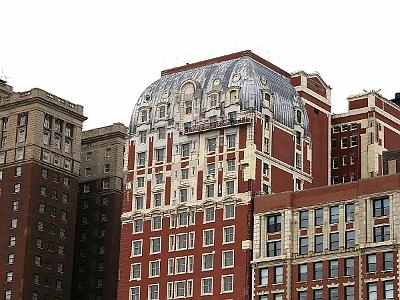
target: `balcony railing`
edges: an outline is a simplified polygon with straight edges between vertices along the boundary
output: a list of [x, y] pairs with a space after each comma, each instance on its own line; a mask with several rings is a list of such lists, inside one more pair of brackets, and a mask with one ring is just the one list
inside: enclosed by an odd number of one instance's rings
[[245, 116], [244, 117], [240, 117], [235, 119], [223, 119], [218, 121], [212, 122], [210, 122], [198, 123], [186, 128], [185, 129], [184, 133], [187, 134], [193, 134], [207, 131], [212, 130], [229, 127], [238, 126], [247, 124], [251, 124], [253, 122], [253, 118]]

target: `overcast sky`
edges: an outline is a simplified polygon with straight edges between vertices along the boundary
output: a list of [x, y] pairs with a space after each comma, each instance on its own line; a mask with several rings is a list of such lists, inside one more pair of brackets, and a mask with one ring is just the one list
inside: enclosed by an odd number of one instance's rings
[[393, 98], [395, 92], [400, 91], [400, 1], [394, 1], [238, 1], [177, 1], [173, 0], [163, 1], [91, 1], [87, 0], [73, 1], [31, 1], [5, 1], [1, 2], [0, 33], [0, 68], [16, 92], [39, 87], [65, 99], [85, 106], [85, 114], [89, 119], [85, 122], [84, 130], [120, 121], [128, 125], [131, 112], [137, 99], [146, 86], [159, 78], [161, 70], [243, 50], [250, 50], [289, 72], [300, 70], [311, 72], [317, 71], [332, 88], [333, 109], [335, 113], [347, 111], [347, 96], [366, 90], [379, 90], [387, 98]]

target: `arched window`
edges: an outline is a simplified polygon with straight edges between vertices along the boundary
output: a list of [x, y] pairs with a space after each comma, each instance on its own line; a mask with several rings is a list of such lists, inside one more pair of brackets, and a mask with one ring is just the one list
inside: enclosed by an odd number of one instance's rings
[[185, 114], [191, 114], [192, 112], [193, 101], [195, 88], [193, 83], [192, 82], [188, 82], [184, 84], [181, 89], [181, 100], [180, 98], [181, 103], [181, 107], [182, 107]]

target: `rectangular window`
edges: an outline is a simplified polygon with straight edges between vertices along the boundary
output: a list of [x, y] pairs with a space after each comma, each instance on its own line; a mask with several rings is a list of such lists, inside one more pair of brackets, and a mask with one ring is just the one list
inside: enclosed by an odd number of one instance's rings
[[280, 232], [281, 230], [281, 214], [276, 214], [267, 217], [267, 232], [269, 233], [273, 233]]
[[148, 299], [151, 300], [159, 300], [159, 285], [157, 284], [152, 284], [154, 285], [149, 285], [148, 290]]
[[150, 254], [154, 254], [162, 252], [161, 251], [161, 238], [159, 237], [155, 237], [157, 238], [151, 238], [150, 241]]
[[354, 274], [354, 258], [345, 258], [344, 263], [345, 261], [345, 276], [353, 276]]
[[208, 230], [204, 230], [203, 233], [203, 246], [210, 246], [214, 245], [214, 229], [210, 229]]
[[302, 156], [301, 154], [296, 152], [296, 168], [300, 170], [301, 170], [302, 166]]
[[297, 131], [295, 131], [296, 133], [296, 139], [295, 137], [296, 143], [297, 145], [301, 145], [301, 132]]
[[231, 219], [235, 217], [235, 205], [233, 204], [226, 204], [224, 207], [224, 219]]
[[307, 210], [305, 211], [300, 211], [299, 214], [299, 228], [308, 228], [308, 212]]
[[353, 147], [357, 146], [358, 142], [358, 137], [356, 136], [352, 136], [350, 137], [351, 141], [351, 147]]
[[162, 205], [162, 200], [161, 193], [155, 193], [153, 196], [153, 205], [154, 207], [158, 207]]
[[281, 255], [281, 241], [279, 240], [280, 241], [275, 241], [267, 242], [267, 255], [268, 257], [272, 257]]
[[130, 277], [131, 280], [136, 279], [140, 279], [141, 277], [141, 264], [139, 263], [135, 263], [137, 264], [131, 264], [131, 268]]
[[314, 225], [317, 226], [322, 226], [323, 224], [323, 208], [317, 208], [319, 209], [315, 209], [314, 212], [315, 216], [315, 220]]
[[314, 280], [322, 280], [323, 278], [323, 263], [321, 262], [314, 262], [313, 265], [314, 276], [313, 277]]
[[189, 169], [187, 168], [183, 169], [181, 169], [181, 180], [188, 180], [189, 176]]
[[236, 229], [232, 226], [228, 227], [224, 227], [223, 230], [223, 243], [233, 243], [234, 241], [234, 229]]
[[393, 270], [393, 252], [387, 252], [383, 253], [383, 270], [386, 271]]
[[274, 269], [274, 283], [277, 284], [283, 283], [283, 266], [275, 266]]
[[138, 166], [143, 166], [145, 165], [146, 157], [146, 153], [144, 152], [139, 152], [137, 155], [138, 162]]
[[298, 280], [299, 282], [303, 282], [307, 281], [307, 264], [301, 264], [299, 265], [298, 266]]
[[187, 157], [189, 156], [190, 148], [190, 144], [188, 143], [184, 143], [186, 144], [182, 144], [181, 147], [181, 156], [183, 157]]
[[162, 184], [164, 182], [164, 178], [163, 173], [156, 173], [155, 176], [155, 180], [156, 184]]
[[227, 168], [228, 172], [234, 172], [236, 168], [236, 163], [235, 159], [231, 159], [227, 160]]
[[235, 148], [236, 144], [236, 134], [228, 134], [230, 135], [226, 135], [227, 143], [227, 145], [226, 143], [228, 149], [233, 148]]
[[341, 137], [341, 148], [343, 149], [348, 147], [348, 139], [347, 137], [343, 137], [342, 139]]
[[338, 276], [338, 260], [330, 260], [329, 263], [329, 278], [337, 278]]
[[187, 202], [188, 200], [188, 190], [186, 189], [180, 189], [179, 193], [180, 195], [180, 203]]
[[[152, 219], [152, 230], [161, 230], [162, 228], [162, 217], [160, 216], [154, 216]], [[143, 227], [142, 228], [143, 230]]]
[[157, 129], [158, 133], [158, 139], [160, 140], [165, 139], [166, 135], [166, 129], [165, 127], [161, 127]]
[[206, 196], [207, 198], [211, 198], [214, 197], [214, 184], [209, 184], [207, 185], [206, 186]]
[[389, 208], [390, 210], [389, 203], [389, 198], [387, 197], [385, 198], [377, 199], [373, 200], [373, 215], [374, 217], [378, 217], [389, 216]]
[[307, 300], [307, 291], [299, 291], [298, 294], [298, 300]]
[[338, 294], [339, 294], [338, 292], [338, 288], [336, 287], [331, 287], [333, 288], [329, 288], [329, 300], [337, 300], [339, 299]]
[[202, 278], [202, 282], [201, 280], [202, 286], [202, 295], [212, 295], [213, 293], [213, 278]]
[[207, 152], [215, 152], [216, 150], [216, 145], [217, 139], [215, 138], [211, 138], [207, 139]]
[[375, 273], [376, 271], [376, 254], [371, 254], [367, 255], [367, 264], [366, 269], [368, 273]]
[[355, 231], [353, 230], [349, 231], [346, 231], [345, 234], [345, 249], [354, 248], [355, 244]]
[[207, 174], [210, 175], [215, 175], [215, 163], [210, 163], [212, 164], [208, 164], [207, 167]]
[[235, 181], [227, 181], [226, 184], [226, 194], [229, 195], [234, 194], [235, 187], [234, 182]]
[[323, 250], [323, 236], [322, 234], [320, 235], [315, 235], [314, 240], [314, 251], [315, 253], [319, 253], [323, 252], [324, 248]]
[[259, 269], [260, 275], [260, 280], [259, 278], [260, 285], [268, 285], [268, 268], [261, 268]]
[[308, 253], [308, 237], [300, 237], [299, 240], [299, 253], [300, 255], [304, 255]]
[[215, 220], [215, 208], [213, 207], [207, 207], [206, 209], [205, 207], [204, 214], [204, 222], [206, 223], [210, 222], [214, 222]]
[[137, 196], [135, 199], [135, 203], [136, 201], [135, 206], [136, 210], [140, 210], [144, 208], [144, 201], [143, 196]]
[[164, 160], [165, 152], [165, 148], [157, 148], [159, 149], [155, 149], [155, 158], [157, 162], [163, 162]]
[[147, 132], [145, 131], [139, 131], [139, 137], [140, 143], [145, 144], [147, 139]]
[[354, 286], [345, 286], [345, 300], [353, 300], [355, 299]]
[[388, 225], [382, 225], [384, 226], [380, 226], [374, 227], [374, 242], [381, 242], [385, 241], [390, 240], [390, 226]]
[[234, 251], [232, 250], [228, 250], [230, 251], [226, 251], [222, 252], [222, 267], [225, 268], [233, 267], [234, 265]]
[[321, 289], [314, 289], [313, 292], [314, 300], [323, 300], [323, 290]]
[[212, 270], [213, 268], [214, 254], [203, 254], [202, 257], [202, 270], [205, 271]]
[[225, 275], [223, 276], [222, 277], [222, 285], [221, 292], [224, 293], [233, 292], [233, 275]]
[[345, 221], [348, 222], [353, 222], [354, 220], [354, 214], [355, 208], [353, 203], [350, 203], [345, 205]]
[[142, 254], [142, 240], [137, 240], [132, 242], [132, 256], [141, 256]]
[[330, 224], [335, 224], [339, 223], [339, 206], [332, 206], [329, 208], [330, 216]]
[[149, 277], [156, 277], [160, 275], [160, 261], [150, 261], [149, 266]]
[[338, 250], [339, 248], [339, 233], [337, 232], [333, 233], [331, 233], [329, 234], [330, 240], [330, 249], [331, 251]]
[[393, 280], [386, 280], [388, 281], [384, 281], [384, 299], [394, 299], [394, 295]]
[[368, 300], [375, 300], [379, 299], [377, 297], [377, 284], [375, 283], [367, 283]]

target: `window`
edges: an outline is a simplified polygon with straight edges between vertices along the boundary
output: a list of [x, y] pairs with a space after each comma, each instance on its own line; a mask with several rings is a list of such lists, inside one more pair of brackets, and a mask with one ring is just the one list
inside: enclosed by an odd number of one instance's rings
[[226, 184], [226, 194], [229, 195], [234, 194], [235, 187], [234, 185], [234, 181], [227, 181]]
[[215, 220], [215, 208], [213, 207], [207, 207], [204, 212], [204, 222], [214, 222]]
[[161, 238], [159, 237], [155, 237], [157, 238], [151, 238], [150, 241], [150, 254], [160, 253], [161, 251]]
[[345, 221], [348, 222], [353, 222], [354, 220], [354, 214], [355, 208], [353, 203], [350, 203], [345, 205]]
[[14, 193], [19, 193], [21, 190], [21, 184], [19, 183], [15, 184], [14, 185]]
[[161, 193], [155, 193], [153, 196], [153, 205], [154, 207], [158, 207], [162, 205]]
[[39, 220], [37, 224], [37, 230], [39, 231], [43, 231], [44, 229], [44, 222], [40, 220]]
[[137, 177], [137, 187], [140, 188], [144, 187], [144, 177]]
[[329, 288], [329, 300], [337, 300], [339, 299], [338, 294], [338, 288], [336, 287], [333, 287]]
[[270, 233], [280, 232], [281, 230], [281, 214], [275, 214], [277, 215], [272, 215], [267, 217], [267, 232]]
[[338, 260], [330, 260], [329, 263], [329, 278], [334, 278], [338, 277]]
[[233, 292], [233, 275], [224, 275], [226, 276], [222, 276], [222, 287], [221, 292]]
[[355, 231], [353, 230], [349, 231], [346, 231], [345, 236], [346, 241], [345, 242], [345, 249], [354, 248], [355, 244]]
[[141, 256], [142, 254], [142, 240], [136, 240], [132, 242], [132, 256]]
[[388, 225], [384, 225], [382, 226], [374, 227], [373, 231], [374, 235], [374, 242], [381, 242], [385, 241], [390, 240], [390, 226]]
[[345, 300], [353, 300], [355, 299], [354, 286], [347, 286], [343, 287], [345, 288]]
[[366, 269], [368, 273], [375, 273], [376, 271], [376, 254], [371, 254], [367, 255], [367, 264]]
[[341, 148], [343, 149], [348, 147], [348, 139], [347, 137], [343, 137], [342, 139], [341, 137]]
[[315, 235], [314, 240], [314, 251], [315, 253], [319, 253], [323, 252], [324, 248], [323, 250], [323, 236], [322, 234], [320, 235]]
[[226, 251], [222, 252], [222, 267], [225, 268], [233, 267], [234, 265], [234, 251], [232, 250], [228, 250], [230, 251]]
[[18, 211], [19, 209], [19, 201], [13, 201], [12, 204], [12, 211]]
[[339, 248], [339, 233], [337, 232], [333, 233], [331, 233], [329, 234], [330, 240], [330, 249], [331, 251], [338, 250]]
[[140, 210], [144, 208], [144, 203], [143, 196], [138, 196], [135, 198], [136, 202], [136, 210]]
[[323, 208], [319, 208], [314, 210], [315, 216], [315, 226], [322, 226], [323, 224]]
[[355, 156], [356, 155], [352, 154], [350, 156], [350, 164], [353, 165], [355, 164]]
[[389, 281], [384, 281], [384, 299], [394, 299], [393, 282], [393, 280], [387, 280]]
[[296, 168], [301, 170], [302, 166], [302, 158], [301, 154], [296, 152]]
[[213, 278], [202, 278], [202, 295], [212, 295], [213, 291]]
[[203, 246], [210, 246], [214, 245], [214, 229], [210, 229], [208, 230], [204, 230], [203, 233]]
[[152, 219], [152, 230], [160, 230], [162, 227], [162, 217], [160, 216], [154, 216]]
[[15, 150], [15, 160], [18, 161], [23, 159], [24, 157], [24, 148], [19, 148]]
[[232, 226], [228, 227], [224, 227], [223, 230], [224, 235], [223, 236], [223, 243], [233, 243], [234, 241], [234, 227]]
[[85, 176], [91, 176], [92, 174], [92, 170], [89, 166], [89, 168], [85, 168]]
[[380, 198], [382, 199], [377, 199], [373, 200], [373, 216], [376, 217], [388, 216], [389, 214], [389, 198]]
[[9, 254], [8, 253], [7, 259], [7, 263], [10, 264], [14, 264], [15, 258], [15, 254], [13, 253]]
[[213, 264], [214, 254], [210, 253], [212, 254], [203, 254], [202, 257], [202, 270], [205, 271], [212, 270], [213, 268]]
[[233, 204], [226, 204], [224, 207], [224, 219], [231, 219], [235, 217], [235, 205]]
[[299, 214], [299, 228], [308, 228], [308, 211], [300, 211]]
[[314, 262], [313, 265], [314, 276], [313, 277], [314, 280], [322, 280], [323, 278], [323, 263], [321, 262]]
[[379, 299], [377, 297], [377, 284], [375, 283], [367, 283], [368, 300], [375, 300]]
[[335, 224], [339, 223], [339, 206], [332, 206], [329, 208], [330, 214], [330, 224]]
[[216, 150], [216, 138], [211, 138], [207, 139], [207, 152], [215, 152]]
[[344, 262], [345, 264], [345, 276], [353, 276], [354, 274], [354, 258], [345, 258]]
[[13, 280], [13, 273], [12, 271], [8, 271], [6, 274], [6, 282], [12, 282]]
[[259, 272], [260, 280], [260, 285], [268, 285], [268, 269], [267, 267], [265, 268], [260, 268], [259, 270], [260, 274]]
[[138, 162], [138, 166], [143, 166], [145, 165], [146, 157], [146, 153], [144, 152], [139, 152], [137, 155]]
[[7, 300], [11, 300], [12, 298], [12, 291], [10, 290], [5, 290], [5, 298], [3, 299]]
[[295, 131], [295, 140], [297, 145], [301, 145], [301, 132], [297, 131]]
[[274, 297], [273, 300], [283, 300], [283, 298], [282, 293], [276, 293], [275, 295], [274, 293]]
[[275, 241], [267, 242], [267, 256], [270, 257], [277, 256], [281, 255], [281, 241], [279, 240], [280, 241]]
[[215, 164], [213, 163], [209, 164], [207, 166], [207, 174], [210, 175], [214, 175], [215, 173]]
[[234, 172], [236, 168], [236, 163], [235, 159], [231, 159], [227, 160], [227, 168], [228, 172]]
[[181, 233], [183, 234], [177, 234], [176, 237], [176, 250], [188, 249], [187, 248], [187, 234], [185, 233]]
[[227, 148], [235, 148], [236, 144], [236, 134], [230, 134], [226, 136], [227, 142]]
[[190, 144], [188, 143], [184, 143], [186, 144], [182, 144], [181, 147], [181, 156], [184, 157], [188, 157], [189, 155], [190, 148]]
[[139, 131], [139, 139], [140, 143], [145, 144], [147, 139], [147, 132], [145, 131]]
[[217, 95], [215, 94], [211, 95], [210, 94], [209, 99], [210, 107], [215, 107], [217, 104]]
[[302, 264], [298, 265], [298, 281], [301, 282], [307, 281], [307, 264]]
[[164, 178], [163, 173], [156, 173], [155, 176], [155, 180], [156, 184], [162, 184], [164, 182]]
[[383, 254], [383, 269], [384, 271], [393, 270], [393, 253], [391, 252], [386, 252], [384, 253]]
[[155, 158], [157, 162], [161, 162], [164, 161], [165, 152], [165, 148], [157, 148], [159, 149], [155, 149]]
[[148, 299], [151, 300], [158, 300], [159, 298], [159, 285], [157, 284], [152, 284], [154, 285], [149, 285], [148, 290]]
[[135, 219], [133, 222], [133, 232], [135, 233], [139, 233], [143, 232], [143, 219]]
[[299, 240], [299, 253], [300, 255], [304, 255], [308, 253], [308, 238], [306, 237], [300, 237]]
[[189, 169], [187, 168], [183, 169], [181, 169], [181, 180], [188, 180], [189, 176]]
[[278, 284], [279, 283], [283, 283], [283, 266], [275, 266], [274, 269], [274, 283]]
[[358, 140], [357, 136], [351, 136], [350, 139], [350, 146], [353, 147], [357, 146]]
[[307, 300], [307, 291], [299, 291], [298, 294], [298, 300]]
[[166, 135], [166, 128], [164, 127], [160, 127], [157, 129], [158, 135], [158, 139], [160, 140], [165, 139]]
[[181, 212], [177, 214], [177, 225], [180, 226], [187, 226], [188, 224], [188, 219], [189, 217], [187, 212]]
[[149, 269], [149, 277], [155, 277], [160, 275], [160, 261], [152, 261], [148, 264], [150, 264]]
[[102, 186], [103, 190], [106, 190], [110, 188], [110, 179], [106, 179], [102, 181]]
[[179, 198], [181, 203], [189, 201], [188, 200], [188, 190], [186, 189], [180, 189], [179, 194], [180, 192], [180, 198]]
[[211, 198], [214, 197], [214, 184], [209, 184], [207, 185], [206, 186], [206, 196], [207, 198]]

